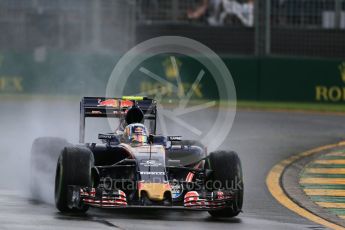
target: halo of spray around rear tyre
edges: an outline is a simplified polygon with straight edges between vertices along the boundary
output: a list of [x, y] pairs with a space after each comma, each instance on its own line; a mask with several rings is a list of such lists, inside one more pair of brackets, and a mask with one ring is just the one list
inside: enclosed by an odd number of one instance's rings
[[40, 137], [35, 139], [32, 145], [30, 156], [30, 193], [32, 199], [39, 202], [43, 202], [42, 201], [50, 203], [54, 201], [53, 192], [54, 187], [56, 163], [63, 149], [67, 146], [72, 146], [65, 139], [57, 137]]

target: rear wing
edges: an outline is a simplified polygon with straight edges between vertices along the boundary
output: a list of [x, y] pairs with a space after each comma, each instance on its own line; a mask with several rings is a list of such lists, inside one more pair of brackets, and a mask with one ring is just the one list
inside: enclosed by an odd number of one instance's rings
[[125, 96], [121, 98], [90, 97], [83, 97], [80, 103], [80, 119], [79, 142], [84, 144], [85, 136], [85, 121], [87, 117], [91, 117], [106, 118], [110, 117], [117, 118], [124, 118], [126, 112], [129, 107], [136, 106], [142, 110], [144, 114], [144, 119], [154, 120], [154, 132], [156, 129], [156, 116], [157, 112], [156, 105], [156, 101], [152, 99], [146, 97], [132, 96]]

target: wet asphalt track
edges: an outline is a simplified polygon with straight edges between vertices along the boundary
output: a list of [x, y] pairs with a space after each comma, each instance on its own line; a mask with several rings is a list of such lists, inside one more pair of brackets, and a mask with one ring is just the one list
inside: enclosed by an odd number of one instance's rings
[[[205, 212], [192, 212], [152, 210], [116, 210], [106, 211], [93, 209], [85, 216], [68, 216], [59, 214], [52, 204], [34, 204], [24, 197], [27, 193], [29, 150], [32, 141], [35, 137], [44, 135], [65, 136], [72, 141], [77, 141], [78, 123], [78, 101], [66, 102], [51, 99], [44, 101], [38, 100], [0, 99], [0, 129], [1, 133], [0, 146], [1, 157], [0, 168], [0, 229], [322, 229], [322, 227], [300, 217], [278, 204], [270, 195], [265, 184], [265, 179], [268, 172], [275, 163], [291, 155], [314, 147], [339, 141], [345, 138], [345, 116], [278, 112], [238, 111], [232, 131], [221, 149], [232, 149], [238, 152], [242, 160], [244, 172], [245, 192], [243, 213], [236, 219], [213, 220]], [[204, 115], [209, 118], [204, 122], [210, 122], [213, 112], [209, 111]]]

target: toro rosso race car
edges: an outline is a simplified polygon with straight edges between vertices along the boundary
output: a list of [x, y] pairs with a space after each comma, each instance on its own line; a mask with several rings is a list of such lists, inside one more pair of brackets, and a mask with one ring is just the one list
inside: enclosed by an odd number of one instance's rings
[[[235, 217], [241, 212], [243, 199], [243, 184], [241, 164], [239, 158], [235, 152], [229, 151], [218, 151], [208, 154], [206, 149], [199, 141], [182, 140], [181, 136], [164, 136], [156, 134], [156, 120], [157, 116], [156, 101], [144, 97], [102, 98], [86, 97], [81, 100], [80, 107], [80, 145], [65, 145], [58, 158], [55, 177], [55, 201], [57, 209], [62, 212], [86, 212], [89, 207], [106, 208], [166, 208], [192, 210], [205, 210], [215, 217]], [[101, 143], [84, 143], [85, 135], [85, 120], [89, 117], [118, 119], [118, 128], [112, 133], [98, 134]]]

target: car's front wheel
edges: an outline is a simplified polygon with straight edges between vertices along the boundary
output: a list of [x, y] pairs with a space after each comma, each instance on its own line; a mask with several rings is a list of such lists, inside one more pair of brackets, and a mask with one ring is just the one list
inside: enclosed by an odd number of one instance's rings
[[55, 184], [55, 202], [57, 209], [61, 212], [86, 212], [89, 206], [82, 206], [79, 208], [70, 208], [68, 205], [68, 185], [86, 186], [91, 187], [91, 170], [94, 163], [94, 159], [93, 154], [90, 150], [85, 148], [71, 147], [65, 147], [60, 156], [58, 160], [56, 171]]
[[234, 199], [225, 209], [209, 211], [210, 215], [214, 217], [234, 217], [238, 215], [242, 210], [243, 198], [243, 177], [241, 164], [240, 160], [238, 156], [235, 152], [231, 151], [217, 151], [211, 153], [206, 163], [206, 168], [211, 169], [213, 172], [210, 177], [208, 183], [210, 185], [215, 187], [212, 190], [222, 189], [227, 190], [231, 190], [234, 194]]

